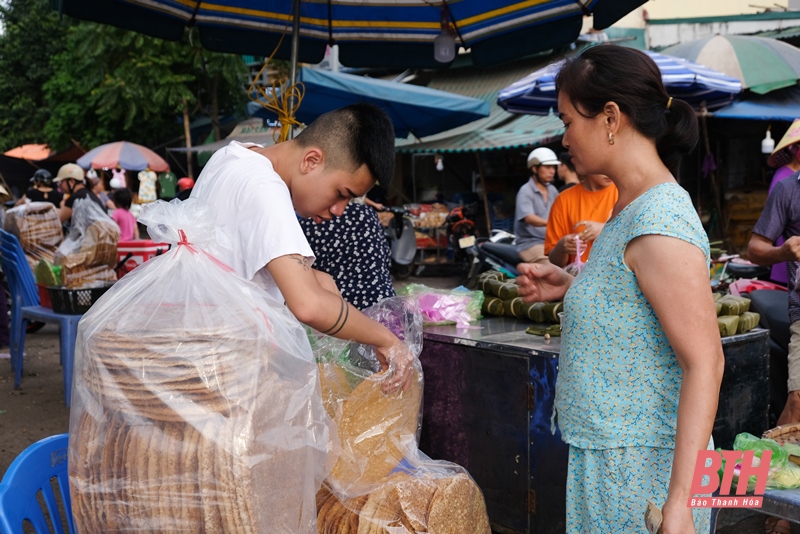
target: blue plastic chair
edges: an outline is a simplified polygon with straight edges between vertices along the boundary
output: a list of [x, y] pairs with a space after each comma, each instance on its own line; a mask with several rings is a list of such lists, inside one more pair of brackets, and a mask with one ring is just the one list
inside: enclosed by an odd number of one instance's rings
[[38, 291], [33, 275], [19, 241], [13, 234], [0, 229], [0, 263], [6, 275], [13, 302], [12, 306], [10, 332], [10, 342], [11, 366], [15, 373], [14, 388], [18, 389], [21, 384], [25, 335], [28, 321], [35, 321], [58, 324], [60, 332], [60, 358], [63, 371], [63, 381], [66, 404], [69, 408], [70, 401], [78, 323], [82, 315], [61, 314], [40, 305]]
[[[23, 524], [30, 523], [37, 534], [53, 532], [60, 534], [75, 532], [68, 482], [68, 434], [61, 434], [42, 439], [25, 449], [12, 463], [0, 483], [0, 531], [4, 534], [23, 534]], [[40, 506], [39, 494], [44, 504]]]

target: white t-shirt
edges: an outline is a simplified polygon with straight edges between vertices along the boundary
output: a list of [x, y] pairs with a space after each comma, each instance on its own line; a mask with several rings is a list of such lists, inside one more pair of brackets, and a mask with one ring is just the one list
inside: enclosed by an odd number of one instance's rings
[[295, 213], [288, 187], [274, 170], [270, 159], [247, 148], [255, 144], [242, 144], [233, 140], [229, 145], [217, 151], [206, 164], [191, 193], [191, 198], [202, 199], [216, 209], [216, 223], [225, 236], [230, 251], [219, 258], [246, 279], [254, 281], [281, 302], [285, 301], [266, 266], [272, 259], [291, 254], [299, 254], [314, 261], [314, 255], [300, 226]]

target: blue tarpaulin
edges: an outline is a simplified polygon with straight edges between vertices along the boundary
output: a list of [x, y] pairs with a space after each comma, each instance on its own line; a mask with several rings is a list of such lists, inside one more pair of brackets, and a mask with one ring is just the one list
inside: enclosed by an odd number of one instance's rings
[[[351, 104], [362, 102], [372, 103], [384, 109], [393, 121], [396, 137], [405, 138], [411, 133], [418, 137], [425, 137], [469, 123], [489, 115], [489, 103], [479, 99], [419, 86], [303, 67], [298, 74], [298, 81], [303, 83], [305, 90], [303, 99], [296, 113], [296, 118], [303, 123], [309, 124], [323, 113]], [[248, 113], [252, 116], [275, 121], [278, 116], [257, 102], [249, 102]]]
[[795, 86], [778, 90], [762, 95], [751, 93], [738, 98], [734, 103], [713, 112], [712, 116], [720, 118], [763, 120], [779, 120], [791, 122], [800, 117], [800, 87]]

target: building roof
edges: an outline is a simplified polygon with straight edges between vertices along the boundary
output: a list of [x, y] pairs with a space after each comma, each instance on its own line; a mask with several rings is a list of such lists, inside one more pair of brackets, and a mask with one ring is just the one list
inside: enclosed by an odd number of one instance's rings
[[649, 25], [696, 24], [713, 23], [720, 22], [741, 22], [758, 21], [777, 20], [800, 19], [800, 11], [770, 11], [766, 12], [752, 14], [730, 15], [699, 17], [682, 18], [660, 19], [649, 19], [645, 22]]
[[563, 134], [563, 123], [555, 116], [516, 115], [506, 112], [497, 103], [497, 94], [503, 88], [548, 63], [552, 58], [539, 56], [500, 66], [485, 69], [471, 68], [449, 69], [435, 74], [428, 87], [482, 99], [490, 103], [490, 115], [472, 123], [418, 140], [413, 138], [396, 141], [397, 151], [405, 153], [434, 151], [441, 152], [470, 152], [513, 148], [547, 143]]

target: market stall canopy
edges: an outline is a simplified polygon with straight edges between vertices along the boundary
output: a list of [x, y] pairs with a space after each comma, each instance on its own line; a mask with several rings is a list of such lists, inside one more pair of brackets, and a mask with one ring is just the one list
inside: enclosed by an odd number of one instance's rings
[[417, 140], [412, 138], [396, 141], [396, 150], [403, 153], [424, 152], [475, 152], [519, 148], [528, 148], [555, 140], [563, 134], [563, 123], [556, 116], [515, 115], [505, 111], [497, 103], [498, 91], [528, 73], [542, 67], [549, 61], [545, 58], [527, 58], [506, 65], [484, 69], [469, 67], [439, 71], [434, 74], [428, 87], [478, 98], [490, 104], [490, 116], [469, 124]]
[[[348, 105], [363, 102], [374, 104], [384, 109], [392, 120], [397, 138], [406, 138], [410, 133], [419, 138], [467, 124], [489, 115], [489, 104], [482, 100], [425, 87], [304, 67], [298, 73], [298, 81], [303, 83], [305, 92], [295, 116], [301, 122], [309, 124], [322, 114]], [[258, 102], [249, 102], [248, 113], [253, 116], [275, 121], [278, 116]]]
[[[742, 90], [742, 83], [735, 78], [679, 57], [674, 57], [650, 51], [643, 51], [654, 60], [661, 72], [662, 80], [670, 96], [685, 100], [698, 110], [704, 102], [707, 109], [715, 109], [730, 103]], [[501, 90], [498, 96], [498, 103], [510, 113], [545, 115], [549, 114], [552, 108], [557, 113], [557, 97], [555, 85], [555, 78], [565, 61], [561, 60], [536, 71]]]
[[239, 123], [227, 137], [221, 140], [206, 144], [189, 147], [174, 147], [166, 149], [171, 152], [190, 152], [194, 153], [209, 152], [213, 152], [228, 145], [232, 141], [237, 141], [241, 143], [253, 143], [265, 146], [270, 146], [274, 144], [280, 128], [265, 126], [263, 120], [259, 118], [244, 121]]
[[752, 94], [742, 96], [730, 105], [713, 112], [712, 116], [720, 118], [738, 119], [792, 121], [800, 117], [800, 87], [795, 86], [777, 90], [764, 95]]
[[4, 155], [11, 157], [33, 161], [43, 160], [47, 158], [52, 154], [47, 144], [26, 144], [10, 150], [4, 153]]
[[774, 90], [795, 85], [800, 77], [800, 49], [791, 45], [775, 39], [737, 35], [716, 36], [692, 41], [665, 48], [663, 53], [684, 58], [704, 65], [738, 79], [742, 82], [744, 88], [758, 94], [765, 94]]
[[149, 167], [153, 171], [159, 172], [166, 171], [169, 167], [165, 160], [147, 147], [126, 141], [118, 141], [96, 147], [77, 160], [77, 164], [85, 169], [92, 168], [98, 169], [119, 167], [132, 171], [139, 171]]
[[[454, 31], [456, 42], [470, 50], [473, 64], [482, 66], [493, 65], [571, 43], [580, 34], [584, 16], [592, 13], [594, 29], [605, 29], [647, 0], [545, 0], [521, 2], [517, 0], [469, 0], [434, 2], [427, 0], [375, 0], [356, 2], [345, 0], [301, 1], [299, 28], [299, 62], [318, 63], [322, 61], [328, 44], [339, 44], [339, 62], [352, 67], [419, 68], [440, 68], [447, 65], [433, 59], [434, 41], [442, 32], [442, 18], [448, 20]], [[181, 40], [185, 27], [197, 27], [204, 48], [215, 51], [263, 56], [270, 54], [280, 42], [275, 58], [290, 59], [293, 14], [291, 1], [217, 0], [213, 2], [174, 0], [50, 0], [53, 7], [63, 14], [80, 19], [108, 24], [169, 40]]]

